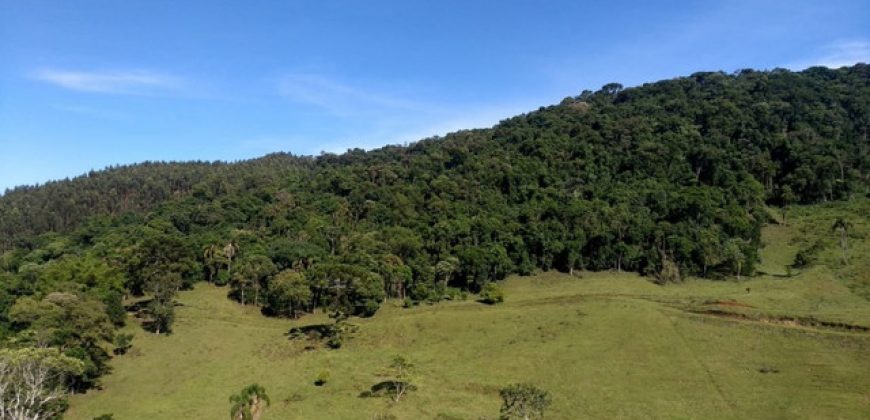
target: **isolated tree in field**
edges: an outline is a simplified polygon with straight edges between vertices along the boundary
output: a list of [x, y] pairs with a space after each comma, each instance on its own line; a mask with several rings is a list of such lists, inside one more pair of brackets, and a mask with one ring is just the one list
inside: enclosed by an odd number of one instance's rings
[[840, 233], [840, 243], [843, 253], [843, 260], [844, 264], [848, 264], [848, 235], [851, 230], [853, 226], [851, 222], [844, 218], [841, 217], [836, 219], [831, 229], [836, 232]]
[[19, 420], [38, 420], [59, 418], [65, 406], [63, 402], [67, 393], [66, 381], [71, 376], [80, 375], [84, 369], [83, 361], [62, 354], [59, 350], [51, 348], [24, 348], [15, 350], [9, 349], [0, 349], [0, 418]]
[[288, 317], [295, 318], [298, 312], [304, 309], [310, 300], [311, 296], [311, 292], [310, 287], [303, 274], [294, 270], [284, 270], [276, 275], [271, 281], [268, 286], [267, 297], [267, 308], [276, 314], [290, 316]]
[[738, 239], [731, 239], [726, 242], [723, 250], [726, 257], [732, 264], [736, 271], [737, 280], [741, 280], [741, 273], [742, 265], [745, 259], [745, 257], [741, 245], [742, 241]]
[[500, 390], [500, 395], [503, 401], [500, 413], [500, 418], [505, 420], [516, 419], [530, 420], [535, 419], [543, 419], [545, 411], [551, 403], [551, 399], [548, 392], [540, 389], [533, 385], [525, 383], [518, 383], [505, 387]]
[[270, 405], [270, 400], [266, 393], [265, 388], [257, 384], [251, 384], [229, 398], [231, 405], [230, 416], [231, 420], [256, 420], [261, 417], [266, 407]]
[[414, 365], [407, 359], [403, 355], [395, 355], [390, 365], [392, 372], [392, 397], [393, 402], [398, 403], [401, 399], [412, 387], [411, 380], [412, 382], [413, 371]]

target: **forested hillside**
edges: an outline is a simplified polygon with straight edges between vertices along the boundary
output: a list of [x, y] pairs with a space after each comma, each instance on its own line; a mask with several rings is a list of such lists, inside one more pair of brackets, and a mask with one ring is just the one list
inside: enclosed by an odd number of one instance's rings
[[0, 204], [0, 334], [22, 345], [41, 343], [65, 349], [65, 355], [87, 362], [74, 376], [80, 388], [90, 387], [105, 370], [104, 342], [112, 339], [112, 325], [124, 324], [123, 296], [149, 295], [153, 300], [141, 312], [154, 332], [171, 330], [174, 293], [200, 280], [229, 286], [229, 296], [243, 303], [262, 306], [265, 313], [295, 317], [325, 306], [341, 314], [371, 316], [386, 297], [435, 301], [467, 291], [476, 292], [511, 273], [526, 274], [539, 270], [626, 270], [649, 275], [661, 282], [674, 282], [688, 275], [707, 277], [751, 274], [757, 259], [761, 225], [771, 217], [765, 207], [840, 200], [867, 194], [870, 171], [870, 65], [838, 69], [812, 68], [802, 72], [745, 70], [735, 74], [705, 73], [624, 89], [616, 83], [504, 121], [492, 128], [463, 131], [406, 146], [306, 157], [278, 154], [239, 163], [152, 163], [107, 169], [71, 180], [7, 191]]

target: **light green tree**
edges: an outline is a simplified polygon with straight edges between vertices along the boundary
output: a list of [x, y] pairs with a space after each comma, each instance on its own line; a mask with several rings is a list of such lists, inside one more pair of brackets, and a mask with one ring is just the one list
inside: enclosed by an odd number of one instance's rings
[[844, 218], [841, 217], [837, 218], [832, 226], [831, 230], [840, 233], [840, 244], [842, 249], [843, 255], [843, 263], [848, 265], [848, 233], [852, 230], [853, 224], [848, 220]]
[[724, 246], [724, 254], [734, 267], [736, 271], [737, 280], [740, 282], [742, 266], [745, 259], [745, 255], [742, 249], [743, 240], [735, 238], [727, 240]]
[[233, 420], [258, 420], [262, 415], [266, 407], [270, 405], [270, 400], [264, 388], [258, 384], [251, 384], [229, 398], [231, 403], [230, 418]]
[[84, 371], [83, 361], [63, 355], [57, 348], [23, 348], [21, 349], [0, 349], [0, 418], [7, 419], [38, 420], [58, 418], [66, 405], [62, 403], [67, 394], [66, 379], [71, 376], [79, 375]]
[[411, 383], [413, 379], [413, 372], [414, 366], [408, 359], [401, 355], [395, 355], [390, 365], [392, 372], [393, 379], [392, 382], [392, 395], [391, 397], [394, 403], [398, 403], [401, 399], [413, 386]]
[[441, 278], [443, 282], [443, 286], [446, 288], [450, 281], [452, 276], [459, 268], [459, 262], [458, 258], [450, 256], [440, 261], [436, 264], [435, 269], [437, 273]]
[[311, 296], [311, 290], [309, 285], [302, 273], [294, 270], [285, 270], [275, 275], [268, 285], [267, 298], [267, 308], [276, 314], [282, 314], [294, 318], [300, 310], [304, 309], [310, 300]]

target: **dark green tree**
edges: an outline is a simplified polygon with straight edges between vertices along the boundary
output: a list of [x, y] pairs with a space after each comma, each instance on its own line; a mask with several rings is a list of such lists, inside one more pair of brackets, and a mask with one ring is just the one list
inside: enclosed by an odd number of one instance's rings
[[525, 383], [513, 384], [501, 389], [499, 393], [503, 401], [500, 411], [500, 418], [505, 420], [510, 419], [521, 419], [525, 420], [542, 419], [545, 411], [550, 405], [552, 401], [549, 393], [533, 385]]

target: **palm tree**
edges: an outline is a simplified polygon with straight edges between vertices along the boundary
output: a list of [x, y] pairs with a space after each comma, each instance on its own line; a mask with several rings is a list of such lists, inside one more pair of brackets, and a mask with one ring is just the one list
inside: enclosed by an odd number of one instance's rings
[[847, 244], [848, 233], [852, 228], [853, 226], [851, 222], [841, 217], [838, 217], [832, 226], [831, 230], [840, 233], [841, 237], [840, 241], [843, 252], [843, 260], [844, 264], [848, 264], [848, 257], [847, 253], [848, 249], [848, 242]]
[[212, 244], [205, 248], [203, 252], [203, 257], [204, 263], [208, 271], [208, 282], [214, 282], [217, 277], [219, 277], [220, 267], [218, 263], [220, 255], [220, 253], [217, 245]]
[[256, 420], [260, 418], [266, 406], [270, 405], [270, 400], [265, 391], [265, 388], [257, 384], [251, 384], [243, 389], [240, 393], [232, 395], [228, 400], [232, 403], [231, 412], [231, 420]]
[[231, 241], [223, 248], [223, 252], [228, 261], [228, 273], [231, 274], [232, 272], [232, 261], [238, 251], [238, 246]]

